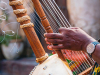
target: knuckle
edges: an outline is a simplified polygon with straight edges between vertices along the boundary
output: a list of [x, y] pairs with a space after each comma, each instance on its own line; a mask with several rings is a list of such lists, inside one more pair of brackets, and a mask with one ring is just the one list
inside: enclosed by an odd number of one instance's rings
[[57, 30], [61, 33], [62, 33], [67, 30], [66, 29], [66, 28], [60, 28]]
[[59, 28], [58, 30], [60, 33], [61, 29], [61, 28]]
[[55, 43], [58, 43], [58, 41], [56, 40], [52, 41]]
[[81, 29], [78, 27], [74, 27], [74, 29]]
[[47, 42], [51, 42], [50, 39], [47, 39]]
[[52, 34], [51, 37], [55, 38], [56, 36], [56, 34]]
[[80, 28], [78, 28], [74, 30], [76, 31], [76, 32], [80, 30]]
[[81, 28], [77, 27], [75, 28], [79, 29]]
[[74, 32], [72, 31], [74, 30], [70, 29], [66, 31], [69, 33]]

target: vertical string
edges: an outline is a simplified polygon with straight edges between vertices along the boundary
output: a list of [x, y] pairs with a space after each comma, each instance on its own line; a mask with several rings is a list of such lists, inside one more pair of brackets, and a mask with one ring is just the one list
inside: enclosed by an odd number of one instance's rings
[[[58, 28], [61, 27], [71, 27], [70, 23], [68, 21], [65, 16], [64, 16], [62, 12], [59, 8], [55, 1], [53, 0], [42, 0], [41, 4], [46, 14], [49, 21], [54, 32], [58, 32]], [[88, 57], [89, 56], [86, 57], [85, 54], [86, 53], [81, 52], [82, 56], [83, 55], [86, 61], [80, 66], [83, 66], [79, 68], [81, 68], [81, 70], [78, 68], [76, 69], [79, 74], [81, 71], [82, 70], [83, 71], [87, 68], [91, 66], [90, 62], [88, 60], [89, 59], [92, 63], [94, 61]], [[43, 38], [45, 37], [43, 37], [44, 31], [43, 32], [44, 29], [41, 23], [37, 17], [36, 18], [35, 14], [33, 14], [29, 16], [32, 16], [32, 18], [36, 24], [39, 24], [41, 28], [38, 28], [38, 26], [36, 26], [36, 30], [40, 33]], [[77, 61], [76, 64], [73, 66], [77, 66], [78, 62]], [[80, 52], [75, 53], [78, 55], [80, 54]], [[70, 55], [68, 54], [70, 58], [71, 59], [72, 59]], [[36, 13], [37, 14], [35, 10], [34, 9], [34, 13]], [[81, 56], [79, 56], [79, 59], [81, 59]], [[80, 63], [84, 60], [80, 60], [82, 61], [79, 61]], [[74, 52], [73, 50], [73, 53], [75, 56]], [[87, 57], [89, 58], [87, 60]]]
[[[46, 2], [46, 0], [42, 0], [44, 4], [47, 7], [48, 10], [53, 16], [54, 19], [56, 19], [56, 21], [57, 23], [60, 23], [60, 26], [59, 27], [61, 27], [61, 22], [63, 24], [63, 26], [66, 26], [66, 27], [71, 27], [71, 25], [69, 24], [68, 20], [65, 18], [65, 16], [62, 14], [61, 10], [59, 8], [55, 2], [55, 1], [53, 0], [53, 3], [51, 2], [51, 0], [47, 0], [48, 2]], [[85, 63], [84, 62], [82, 66], [85, 66], [85, 68], [84, 69], [90, 67], [91, 65], [88, 60], [86, 59], [86, 56], [83, 54], [83, 52], [81, 52], [84, 57], [86, 60]], [[52, 9], [54, 10], [54, 13], [56, 13], [57, 17], [55, 16], [55, 14], [54, 15]], [[60, 22], [58, 22], [59, 20], [57, 20], [57, 17], [60, 18]], [[77, 54], [80, 54], [78, 51]], [[87, 63], [90, 65], [88, 66]], [[50, 8], [50, 5], [51, 5], [51, 8]], [[59, 11], [57, 11], [57, 8]], [[89, 58], [89, 60], [92, 60]], [[49, 3], [48, 5], [47, 3]], [[60, 14], [59, 14], [60, 11]], [[62, 18], [63, 15], [63, 18]], [[53, 8], [51, 9], [51, 8]], [[66, 23], [68, 23], [66, 24]], [[86, 63], [86, 62], [88, 62]], [[54, 4], [53, 3], [54, 3]], [[61, 14], [61, 15], [60, 14]], [[61, 16], [62, 15], [62, 16]], [[66, 21], [66, 22], [65, 22]], [[59, 25], [59, 24], [58, 24]], [[64, 25], [65, 24], [65, 25]]]
[[55, 1], [56, 0], [53, 0], [53, 2], [57, 9], [61, 14], [61, 15], [66, 22], [69, 27], [71, 27], [71, 25], [66, 18], [58, 6]]

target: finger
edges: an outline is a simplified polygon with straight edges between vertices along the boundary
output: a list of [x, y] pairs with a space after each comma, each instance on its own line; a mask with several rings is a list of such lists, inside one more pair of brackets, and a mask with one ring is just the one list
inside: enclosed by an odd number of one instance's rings
[[56, 54], [54, 50], [52, 53], [52, 54]]
[[66, 54], [65, 51], [66, 50], [61, 50], [62, 54]]
[[51, 46], [49, 45], [46, 47], [50, 50], [53, 50]]
[[46, 42], [46, 44], [52, 44], [50, 42]]
[[63, 33], [61, 32], [66, 30], [66, 28], [64, 27], [62, 27], [57, 30], [61, 33]]
[[46, 44], [52, 44], [46, 40], [48, 39], [46, 38], [45, 38]]
[[54, 44], [62, 44], [64, 42], [62, 40], [58, 39], [44, 39], [48, 42]]
[[71, 29], [81, 29], [78, 27], [68, 27]]
[[46, 47], [50, 50], [59, 50], [64, 49], [64, 46], [62, 45], [53, 46], [55, 45], [49, 45]]
[[57, 33], [46, 33], [43, 35], [47, 38], [52, 39], [62, 39], [63, 37], [61, 34]]

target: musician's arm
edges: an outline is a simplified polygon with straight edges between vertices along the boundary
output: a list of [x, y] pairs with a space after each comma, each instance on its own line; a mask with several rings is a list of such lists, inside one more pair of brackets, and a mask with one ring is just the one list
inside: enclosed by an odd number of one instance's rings
[[99, 65], [100, 63], [100, 44], [98, 44], [98, 46], [97, 44], [94, 52], [93, 51], [92, 57]]
[[[80, 51], [81, 50], [86, 52], [86, 48], [89, 43], [96, 41], [95, 39], [90, 36], [81, 29], [76, 27], [72, 27], [74, 28], [60, 28], [59, 31], [61, 33], [54, 33], [50, 34], [52, 33], [46, 34], [45, 33], [46, 40], [45, 38], [46, 41], [49, 45], [48, 44], [48, 49], [52, 50], [54, 49], [58, 50], [56, 49], [66, 49], [73, 50], [77, 51], [75, 50]], [[95, 61], [97, 61], [98, 64], [100, 64], [100, 44], [98, 44], [95, 49], [94, 54], [93, 52], [92, 56]], [[54, 46], [52, 44], [59, 44], [58, 46]], [[50, 43], [52, 43], [51, 46]]]

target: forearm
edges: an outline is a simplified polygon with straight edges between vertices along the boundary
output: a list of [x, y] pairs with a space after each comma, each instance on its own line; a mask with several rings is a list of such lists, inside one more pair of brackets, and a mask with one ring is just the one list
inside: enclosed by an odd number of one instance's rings
[[[55, 33], [51, 34], [53, 33], [45, 34], [46, 40], [45, 38], [46, 42], [53, 43], [48, 46], [48, 49], [53, 50], [54, 49], [58, 50], [61, 49], [65, 49], [77, 51], [84, 50], [82, 51], [87, 52], [87, 47], [90, 43], [95, 42], [97, 41], [82, 30], [79, 28], [75, 27], [73, 28], [61, 28], [59, 29], [59, 33]], [[98, 44], [98, 46], [97, 44], [94, 53], [93, 51], [92, 57], [99, 65], [100, 63], [100, 44]], [[56, 46], [53, 45], [52, 44], [61, 44]]]
[[100, 63], [100, 44], [98, 44], [98, 46], [97, 44], [94, 52], [93, 51], [92, 57], [99, 65]]
[[[93, 53], [92, 52], [92, 57], [99, 65], [100, 63], [100, 44], [97, 44], [95, 47], [95, 49]], [[87, 46], [91, 43], [97, 41], [95, 39], [91, 37], [90, 39], [86, 39], [88, 40], [83, 47], [83, 51], [87, 52]]]

